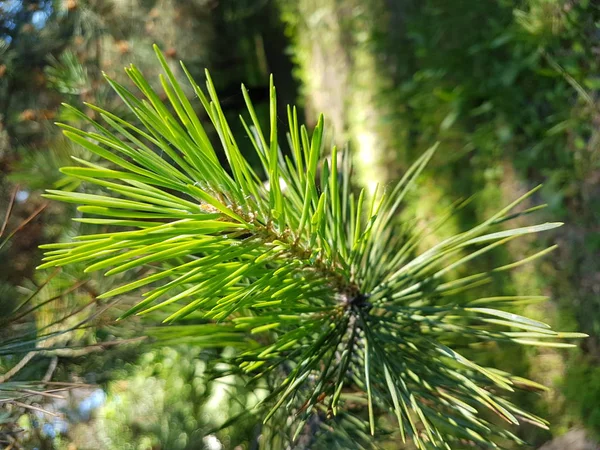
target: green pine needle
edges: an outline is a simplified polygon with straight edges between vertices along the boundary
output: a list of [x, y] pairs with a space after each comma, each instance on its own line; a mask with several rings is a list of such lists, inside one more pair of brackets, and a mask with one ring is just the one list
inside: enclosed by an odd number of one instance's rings
[[[207, 95], [182, 66], [201, 104], [192, 106], [160, 51], [155, 49], [166, 76], [160, 78], [166, 105], [134, 65], [125, 70], [140, 92], [134, 94], [113, 80], [106, 78], [135, 116], [135, 124], [101, 108], [89, 105], [102, 117], [103, 125], [90, 119], [88, 131], [60, 124], [66, 136], [99, 157], [104, 166], [79, 161], [82, 166], [64, 168], [62, 172], [96, 188], [93, 193], [50, 190], [45, 197], [79, 205], [80, 222], [102, 226], [102, 233], [78, 235], [71, 243], [48, 245], [43, 268], [84, 261], [88, 272], [102, 270], [108, 276], [129, 271], [135, 280], [103, 294], [102, 298], [128, 295], [137, 301], [121, 318], [134, 314], [163, 313], [164, 322], [175, 322], [191, 315], [201, 324], [159, 327], [150, 333], [168, 343], [191, 343], [204, 346], [230, 346], [239, 350], [233, 360], [239, 371], [257, 379], [265, 376], [279, 381], [260, 406], [265, 422], [283, 412], [296, 420], [292, 430], [301, 434], [311, 413], [322, 417], [343, 414], [351, 399], [361, 399], [369, 410], [364, 430], [375, 434], [378, 414], [389, 412], [395, 416], [401, 433], [419, 448], [449, 448], [459, 440], [498, 448], [494, 441], [521, 440], [489, 418], [489, 411], [511, 426], [525, 421], [546, 429], [545, 421], [519, 409], [502, 394], [517, 389], [540, 389], [538, 385], [491, 368], [482, 367], [451, 348], [458, 336], [462, 345], [489, 341], [558, 347], [571, 346], [562, 339], [580, 338], [582, 334], [553, 332], [546, 324], [505, 311], [541, 299], [537, 297], [489, 297], [467, 302], [462, 293], [488, 281], [492, 275], [540, 257], [545, 251], [491, 271], [453, 278], [456, 269], [522, 235], [540, 232], [560, 226], [557, 222], [507, 230], [498, 225], [518, 215], [513, 209], [535, 191], [527, 194], [482, 223], [417, 254], [425, 234], [414, 224], [400, 224], [398, 214], [437, 146], [424, 153], [391, 190], [370, 196], [353, 188], [348, 155], [333, 148], [327, 161], [324, 145], [324, 120], [321, 116], [312, 134], [298, 124], [296, 108], [288, 108], [288, 151], [280, 148], [275, 88], [271, 77], [269, 129], [264, 133], [246, 89], [241, 87], [250, 118], [242, 118], [247, 136], [234, 136], [219, 102], [213, 83], [207, 72]], [[235, 140], [249, 138], [262, 167], [254, 168], [242, 153]], [[194, 110], [201, 105], [213, 128], [209, 132]]]

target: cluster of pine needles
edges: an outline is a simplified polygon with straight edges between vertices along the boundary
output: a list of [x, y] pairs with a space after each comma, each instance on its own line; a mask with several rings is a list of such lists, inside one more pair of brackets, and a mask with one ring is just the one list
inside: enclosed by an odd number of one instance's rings
[[[453, 448], [458, 441], [496, 449], [508, 440], [523, 442], [507, 427], [526, 422], [546, 429], [548, 423], [513, 404], [506, 395], [518, 389], [543, 389], [538, 384], [474, 362], [456, 350], [473, 344], [492, 342], [567, 348], [564, 338], [579, 338], [582, 334], [554, 332], [548, 325], [510, 312], [545, 298], [536, 296], [503, 296], [476, 298], [468, 293], [495, 276], [548, 253], [552, 247], [513, 263], [479, 273], [463, 274], [471, 261], [523, 235], [554, 229], [559, 222], [519, 228], [506, 227], [507, 221], [536, 209], [517, 212], [517, 206], [534, 194], [533, 190], [476, 226], [422, 250], [425, 238], [447, 222], [452, 210], [425, 228], [416, 221], [401, 220], [403, 205], [436, 148], [426, 151], [393, 187], [372, 192], [357, 189], [351, 178], [351, 163], [346, 151], [325, 148], [322, 116], [312, 133], [298, 123], [297, 109], [288, 107], [288, 128], [283, 138], [278, 126], [276, 91], [271, 78], [269, 124], [261, 123], [245, 88], [241, 87], [249, 115], [241, 120], [247, 135], [234, 137], [208, 72], [205, 92], [181, 65], [208, 119], [201, 119], [159, 49], [155, 50], [165, 74], [159, 77], [164, 93], [158, 94], [134, 65], [125, 70], [139, 92], [134, 93], [110, 78], [106, 78], [135, 117], [133, 121], [90, 104], [98, 121], [71, 107], [71, 112], [89, 124], [85, 130], [62, 124], [65, 136], [95, 155], [96, 164], [77, 157], [78, 166], [62, 168], [64, 174], [81, 180], [87, 191], [50, 190], [48, 198], [76, 204], [81, 215], [74, 220], [101, 228], [102, 232], [79, 235], [69, 242], [46, 245], [44, 268], [82, 262], [87, 272], [104, 271], [107, 276], [129, 272], [131, 281], [99, 296], [136, 299], [122, 317], [159, 313], [169, 325], [153, 329], [154, 336], [170, 343], [187, 342], [209, 347], [234, 347], [231, 370], [252, 380], [268, 380], [270, 388], [257, 408], [265, 422], [281, 419], [294, 440], [315, 427], [315, 417], [322, 423], [344, 416], [367, 440], [384, 414], [395, 418], [402, 440], [409, 439], [420, 449]], [[240, 150], [239, 140], [250, 140], [260, 163], [254, 168]], [[208, 120], [215, 130], [204, 129]]]

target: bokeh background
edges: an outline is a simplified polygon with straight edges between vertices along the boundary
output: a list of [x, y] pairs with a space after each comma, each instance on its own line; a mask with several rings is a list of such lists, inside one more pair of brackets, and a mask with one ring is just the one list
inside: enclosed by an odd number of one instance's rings
[[[219, 353], [196, 349], [188, 336], [176, 336], [158, 347], [143, 339], [144, 327], [135, 320], [114, 324], [109, 306], [95, 298], [110, 282], [100, 277], [83, 276], [77, 267], [58, 272], [35, 272], [41, 256], [39, 244], [65, 239], [76, 232], [72, 209], [42, 199], [43, 189], [59, 186], [77, 188], [75, 181], [58, 173], [59, 166], [70, 164], [71, 155], [88, 160], [91, 156], [64, 139], [53, 122], [82, 123], [81, 119], [60, 104], [66, 102], [95, 117], [86, 101], [113, 111], [123, 111], [119, 100], [102, 78], [103, 72], [125, 83], [123, 67], [133, 62], [159, 87], [152, 44], [157, 42], [182, 81], [178, 60], [182, 59], [198, 81], [209, 67], [230, 122], [244, 131], [236, 118], [245, 108], [239, 85], [244, 81], [262, 119], [267, 119], [269, 74], [274, 73], [284, 130], [286, 104], [297, 104], [310, 127], [321, 112], [325, 113], [330, 139], [353, 151], [357, 180], [366, 187], [392, 182], [423, 151], [439, 140], [441, 147], [421, 183], [408, 212], [418, 221], [443, 213], [457, 199], [472, 198], [444, 229], [432, 235], [430, 244], [449, 233], [474, 224], [538, 184], [544, 183], [529, 205], [547, 204], [537, 218], [566, 222], [557, 232], [520, 242], [493, 257], [496, 266], [558, 242], [557, 251], [482, 288], [482, 292], [548, 295], [551, 301], [523, 311], [560, 329], [578, 330], [591, 335], [575, 350], [490, 347], [477, 350], [478, 358], [552, 387], [546, 394], [522, 397], [521, 403], [552, 421], [548, 432], [525, 426], [517, 432], [537, 448], [559, 450], [596, 449], [600, 430], [600, 11], [597, 0], [52, 0], [0, 0], [0, 372], [0, 385], [36, 379], [69, 385], [69, 391], [35, 397], [34, 406], [9, 404], [0, 393], [0, 448], [77, 449], [258, 449], [261, 426], [247, 419], [218, 432], [211, 431], [257, 402], [263, 394], [248, 391], [237, 378], [213, 380], [207, 363]], [[392, 435], [373, 443], [389, 449], [400, 448]], [[483, 271], [492, 260], [477, 261]], [[31, 336], [46, 336], [37, 345]]]

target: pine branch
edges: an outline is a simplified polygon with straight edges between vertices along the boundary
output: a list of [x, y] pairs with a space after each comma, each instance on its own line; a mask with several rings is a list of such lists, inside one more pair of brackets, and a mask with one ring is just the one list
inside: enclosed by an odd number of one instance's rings
[[4, 374], [0, 376], [0, 383], [5, 383], [17, 374], [21, 370], [36, 356], [37, 352], [31, 351], [26, 354], [19, 362], [8, 371]]
[[[322, 116], [312, 134], [298, 123], [296, 109], [288, 108], [288, 153], [279, 147], [275, 88], [271, 79], [269, 131], [267, 136], [242, 85], [250, 121], [241, 120], [261, 165], [254, 168], [243, 155], [222, 110], [212, 80], [207, 72], [207, 95], [181, 65], [209, 120], [222, 150], [218, 151], [163, 55], [155, 49], [165, 74], [160, 79], [167, 105], [133, 65], [125, 70], [140, 92], [134, 94], [110, 78], [106, 79], [138, 120], [135, 124], [99, 107], [89, 105], [101, 118], [102, 124], [70, 107], [71, 114], [88, 122], [93, 132], [60, 124], [69, 139], [93, 153], [102, 163], [74, 158], [81, 166], [62, 168], [63, 173], [95, 188], [95, 193], [50, 190], [46, 197], [76, 204], [83, 215], [75, 221], [101, 227], [101, 232], [82, 234], [70, 242], [46, 245], [45, 268], [83, 262], [87, 272], [103, 270], [107, 276], [129, 272], [135, 280], [103, 293], [99, 297], [135, 296], [137, 303], [123, 315], [160, 315], [164, 322], [176, 322], [188, 316], [196, 324], [149, 327], [148, 334], [165, 343], [234, 347], [237, 352], [229, 361], [235, 372], [255, 381], [266, 377], [274, 387], [257, 408], [266, 424], [287, 416], [286, 429], [300, 437], [300, 446], [309, 445], [323, 410], [339, 424], [349, 423], [348, 439], [365, 439], [376, 432], [376, 417], [385, 412], [395, 416], [403, 440], [410, 439], [419, 448], [448, 448], [458, 441], [490, 446], [505, 439], [522, 442], [515, 434], [486, 419], [488, 411], [514, 426], [525, 421], [546, 429], [546, 422], [511, 403], [505, 395], [517, 389], [540, 389], [539, 385], [498, 370], [478, 365], [454, 347], [484, 342], [561, 347], [574, 346], [563, 340], [584, 337], [578, 333], [558, 333], [543, 323], [514, 314], [515, 307], [543, 299], [535, 296], [498, 296], [470, 300], [463, 294], [489, 281], [491, 277], [547, 254], [552, 248], [488, 271], [456, 277], [471, 261], [523, 235], [550, 230], [562, 224], [550, 223], [508, 230], [500, 225], [533, 209], [517, 213], [514, 208], [536, 191], [532, 191], [481, 223], [419, 253], [427, 233], [413, 222], [401, 222], [403, 204], [435, 151], [435, 146], [423, 154], [391, 190], [370, 196], [352, 186], [350, 158], [332, 147], [330, 160], [324, 159]], [[346, 412], [358, 397], [368, 408], [368, 421], [361, 421]]]

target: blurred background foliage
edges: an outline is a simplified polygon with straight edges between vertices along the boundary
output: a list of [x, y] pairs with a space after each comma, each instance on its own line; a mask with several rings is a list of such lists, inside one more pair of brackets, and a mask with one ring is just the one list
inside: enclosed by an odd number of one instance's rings
[[[441, 147], [406, 214], [424, 221], [461, 197], [475, 196], [448, 227], [457, 229], [474, 223], [539, 183], [545, 183], [533, 203], [548, 203], [543, 218], [567, 224], [548, 239], [561, 245], [551, 256], [481, 289], [497, 293], [547, 294], [553, 300], [542, 306], [528, 307], [527, 314], [562, 328], [578, 329], [591, 335], [577, 352], [566, 353], [548, 349], [491, 349], [483, 355], [498, 365], [549, 385], [553, 390], [540, 397], [527, 396], [522, 402], [553, 422], [549, 433], [524, 427], [519, 433], [535, 446], [580, 427], [592, 441], [600, 436], [600, 137], [600, 3], [593, 0], [533, 0], [481, 2], [458, 0], [5, 0], [0, 3], [0, 215], [3, 222], [0, 247], [0, 446], [15, 448], [66, 449], [126, 448], [137, 449], [264, 449], [268, 432], [248, 418], [217, 432], [217, 427], [249, 407], [262, 394], [234, 378], [214, 381], [205, 363], [219, 355], [191, 346], [152, 346], [135, 320], [114, 324], [118, 308], [95, 299], [96, 293], [110, 288], [104, 278], [83, 277], [76, 269], [54, 273], [34, 272], [41, 256], [37, 245], [65, 238], [75, 232], [68, 206], [48, 203], [39, 196], [43, 189], [58, 186], [77, 189], [77, 182], [57, 172], [73, 156], [88, 160], [93, 156], [67, 142], [52, 123], [58, 119], [86, 127], [81, 117], [60, 106], [63, 101], [78, 107], [92, 118], [96, 113], [86, 102], [121, 111], [121, 103], [102, 80], [102, 71], [124, 82], [122, 67], [134, 62], [152, 80], [158, 71], [150, 44], [159, 44], [179, 78], [178, 59], [183, 59], [195, 78], [201, 80], [205, 66], [211, 70], [226, 113], [234, 120], [245, 104], [238, 85], [246, 83], [261, 118], [266, 119], [269, 73], [274, 73], [284, 118], [286, 103], [301, 105], [310, 124], [323, 111], [335, 140], [352, 148], [360, 181], [367, 187], [393, 180], [423, 151], [439, 139]], [[547, 243], [530, 241], [494, 257], [511, 261]], [[394, 438], [371, 444], [397, 449]], [[325, 440], [313, 448], [336, 448]]]

